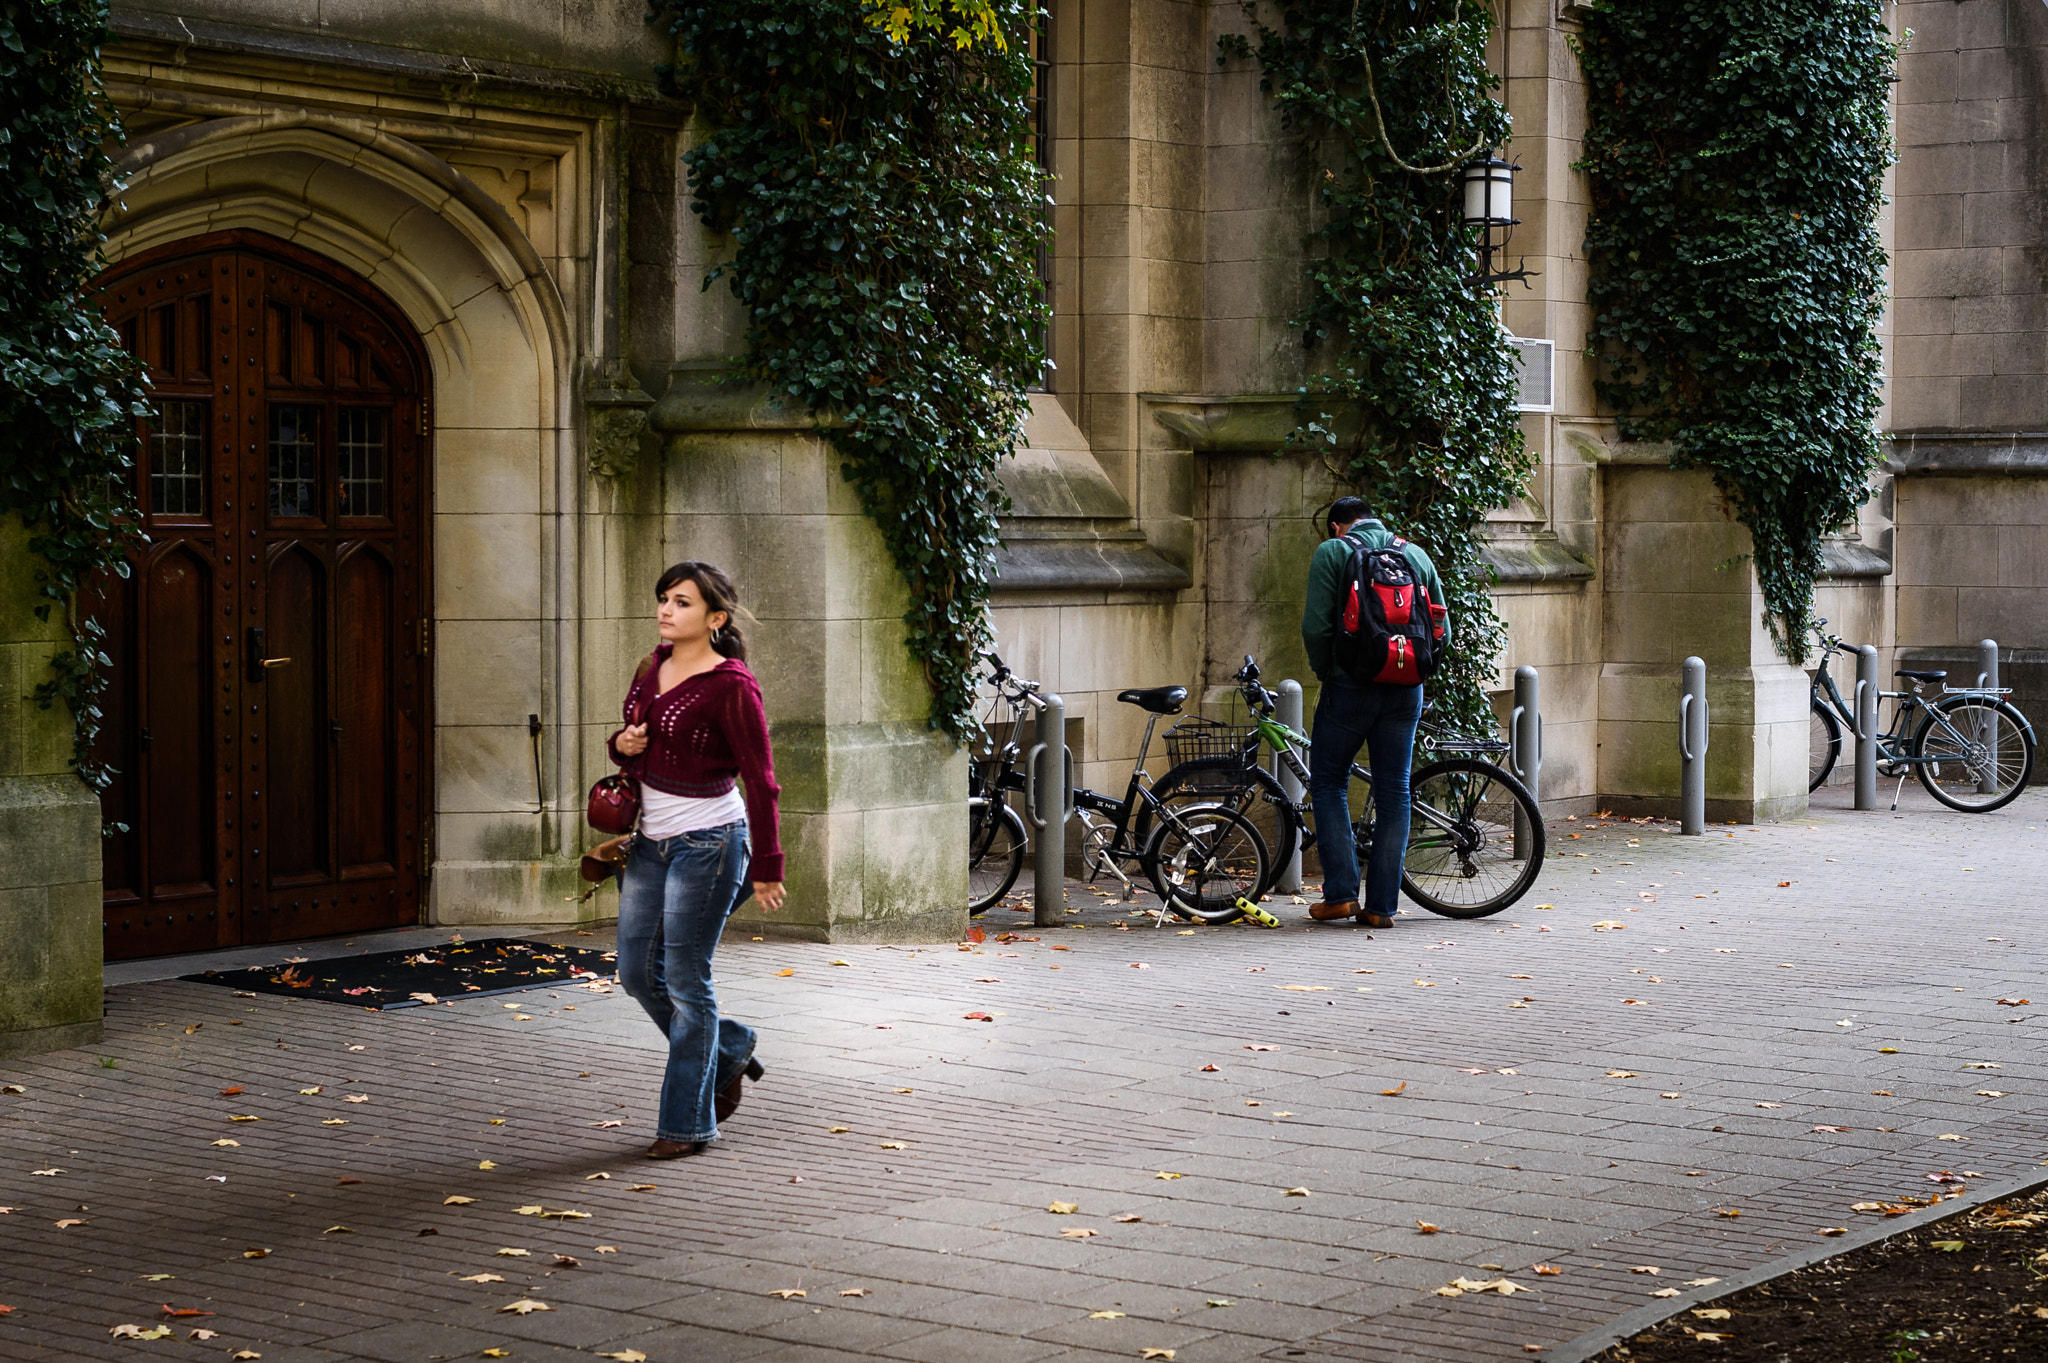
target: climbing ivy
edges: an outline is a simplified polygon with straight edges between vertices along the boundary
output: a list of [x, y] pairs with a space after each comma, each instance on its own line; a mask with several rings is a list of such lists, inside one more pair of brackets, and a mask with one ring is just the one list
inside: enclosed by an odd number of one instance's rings
[[1751, 533], [1768, 626], [1790, 660], [1804, 662], [1814, 583], [1823, 571], [1820, 537], [1852, 522], [1876, 457], [1881, 368], [1874, 328], [1883, 304], [1885, 256], [1877, 231], [1884, 171], [1893, 159], [1887, 105], [1897, 51], [1876, 0], [1602, 0], [1585, 19], [1578, 53], [1589, 88], [1583, 169], [1590, 173], [1593, 209], [1586, 236], [1593, 316], [1588, 343], [1606, 363], [1599, 394], [1621, 412], [1624, 437], [1672, 440], [1679, 465], [1706, 468]]
[[1533, 463], [1520, 430], [1514, 360], [1491, 287], [1475, 285], [1477, 235], [1462, 225], [1456, 170], [1509, 135], [1509, 116], [1488, 94], [1499, 85], [1484, 61], [1493, 15], [1484, 0], [1281, 0], [1277, 25], [1221, 39], [1219, 62], [1255, 57], [1285, 127], [1299, 133], [1314, 164], [1317, 229], [1307, 238], [1308, 300], [1296, 319], [1312, 357], [1290, 446], [1319, 452], [1398, 533], [1422, 545], [1439, 564], [1453, 616], [1456, 648], [1430, 685], [1432, 702], [1454, 726], [1479, 732], [1495, 723], [1486, 698], [1505, 639], [1473, 532], [1487, 513], [1518, 496]]
[[[745, 377], [770, 383], [816, 411], [844, 461], [842, 467], [910, 588], [908, 647], [924, 666], [933, 696], [931, 722], [957, 738], [973, 730], [976, 652], [991, 638], [987, 609], [998, 537], [996, 467], [1017, 443], [1029, 387], [1043, 371], [1037, 256], [1046, 197], [1032, 152], [1027, 105], [1034, 75], [1025, 42], [958, 44], [938, 28], [910, 25], [899, 38], [876, 26], [864, 0], [662, 0], [666, 26], [677, 42], [677, 63], [662, 73], [668, 90], [693, 102], [706, 134], [686, 155], [697, 214], [732, 240], [732, 256], [705, 280], [726, 279], [749, 315]], [[995, 0], [999, 29], [1017, 36], [1037, 15], [1027, 0]]]
[[101, 90], [99, 56], [109, 14], [104, 0], [0, 0], [0, 87], [9, 93], [0, 121], [0, 432], [0, 515], [15, 514], [28, 530], [42, 620], [64, 608], [74, 647], [56, 655], [33, 697], [46, 709], [62, 698], [74, 717], [73, 765], [94, 790], [105, 790], [113, 773], [93, 758], [109, 661], [101, 626], [79, 607], [79, 597], [101, 573], [127, 576], [130, 549], [139, 540], [130, 474], [133, 420], [145, 412], [138, 369], [89, 298], [90, 282], [100, 267], [98, 217], [111, 186], [105, 146], [119, 141], [119, 126]]

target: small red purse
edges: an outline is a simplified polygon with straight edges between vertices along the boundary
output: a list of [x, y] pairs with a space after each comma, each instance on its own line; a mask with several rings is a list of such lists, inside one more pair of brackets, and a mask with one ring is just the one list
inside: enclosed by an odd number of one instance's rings
[[[589, 789], [586, 816], [590, 826], [600, 832], [614, 836], [632, 833], [636, 828], [640, 810], [640, 796], [638, 779], [630, 768], [600, 779]], [[656, 661], [651, 653], [636, 671], [633, 684], [636, 688]], [[634, 725], [640, 723], [645, 709], [644, 703], [635, 707]]]

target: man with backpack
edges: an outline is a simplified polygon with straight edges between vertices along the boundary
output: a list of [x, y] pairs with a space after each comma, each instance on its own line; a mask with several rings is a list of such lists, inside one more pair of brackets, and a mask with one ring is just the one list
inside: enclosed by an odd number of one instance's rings
[[[1319, 922], [1352, 918], [1368, 928], [1390, 929], [1396, 911], [1410, 822], [1409, 779], [1425, 681], [1435, 670], [1449, 642], [1448, 615], [1440, 576], [1426, 551], [1391, 534], [1358, 497], [1335, 500], [1327, 514], [1327, 537], [1312, 558], [1302, 630], [1310, 665], [1322, 682], [1312, 733], [1310, 790], [1323, 873], [1323, 899], [1309, 910]], [[1370, 864], [1365, 872], [1363, 905], [1348, 795], [1349, 771], [1362, 746], [1369, 753], [1375, 808]]]

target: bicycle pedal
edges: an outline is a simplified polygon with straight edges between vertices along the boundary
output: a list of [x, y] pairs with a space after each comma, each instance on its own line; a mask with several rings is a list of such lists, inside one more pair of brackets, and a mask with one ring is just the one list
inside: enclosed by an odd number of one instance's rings
[[1266, 928], [1277, 928], [1281, 925], [1279, 919], [1246, 897], [1240, 896], [1236, 901], [1235, 906], [1244, 917]]

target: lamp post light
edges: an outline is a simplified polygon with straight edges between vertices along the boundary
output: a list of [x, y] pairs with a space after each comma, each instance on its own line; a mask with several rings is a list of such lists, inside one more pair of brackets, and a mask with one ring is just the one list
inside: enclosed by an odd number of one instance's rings
[[[1473, 282], [1482, 286], [1530, 278], [1532, 273], [1523, 268], [1510, 271], [1494, 271], [1494, 251], [1502, 251], [1519, 220], [1513, 216], [1514, 177], [1519, 168], [1490, 149], [1485, 156], [1468, 164], [1460, 174], [1463, 224], [1479, 229], [1479, 271]], [[1502, 234], [1498, 245], [1493, 238], [1497, 228]]]

